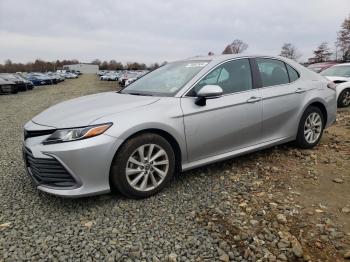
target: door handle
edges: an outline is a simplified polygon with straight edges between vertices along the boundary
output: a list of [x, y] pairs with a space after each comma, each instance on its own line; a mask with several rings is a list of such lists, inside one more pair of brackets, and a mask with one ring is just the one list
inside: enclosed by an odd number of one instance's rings
[[295, 91], [295, 93], [302, 93], [306, 92], [306, 89], [301, 88], [297, 88]]
[[253, 96], [254, 97], [251, 97], [245, 102], [250, 103], [254, 103], [260, 101], [261, 101], [261, 97], [257, 97]]

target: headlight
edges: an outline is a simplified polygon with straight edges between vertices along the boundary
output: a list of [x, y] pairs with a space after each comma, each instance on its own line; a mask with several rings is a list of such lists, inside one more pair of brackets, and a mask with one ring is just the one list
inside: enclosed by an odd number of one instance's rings
[[103, 124], [90, 126], [78, 128], [66, 129], [57, 130], [44, 141], [43, 144], [50, 144], [66, 142], [79, 140], [93, 137], [104, 133], [108, 128], [112, 126], [112, 123], [105, 123], [107, 124]]

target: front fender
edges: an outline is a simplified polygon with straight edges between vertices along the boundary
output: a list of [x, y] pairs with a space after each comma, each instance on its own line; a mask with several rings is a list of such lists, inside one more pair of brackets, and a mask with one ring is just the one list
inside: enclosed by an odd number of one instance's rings
[[107, 130], [105, 134], [120, 139], [124, 141], [136, 133], [146, 130], [154, 129], [164, 131], [173, 137], [177, 142], [180, 148], [183, 160], [187, 160], [187, 154], [186, 143], [183, 120], [183, 114], [180, 105], [180, 98], [162, 98], [155, 103], [141, 107], [107, 116], [99, 119], [98, 122], [113, 122], [113, 126]]

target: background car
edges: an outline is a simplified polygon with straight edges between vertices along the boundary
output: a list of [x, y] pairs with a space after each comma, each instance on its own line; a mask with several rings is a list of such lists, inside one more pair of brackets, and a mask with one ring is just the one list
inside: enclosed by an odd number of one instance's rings
[[317, 73], [319, 73], [328, 68], [336, 64], [338, 64], [338, 62], [323, 62], [321, 63], [315, 63], [308, 66], [306, 67], [309, 69]]
[[26, 86], [27, 91], [28, 90], [32, 90], [34, 87], [33, 83], [30, 81], [26, 79], [19, 74], [13, 74], [16, 78], [24, 82]]
[[14, 82], [5, 79], [0, 76], [0, 93], [5, 94], [16, 94], [18, 92], [18, 88]]
[[119, 77], [119, 73], [115, 72], [107, 72], [109, 73], [100, 76], [100, 80], [111, 81], [118, 81]]
[[30, 81], [35, 85], [37, 86], [40, 85], [49, 85], [53, 84], [53, 82], [52, 78], [42, 73], [30, 73], [26, 75], [26, 79]]
[[333, 81], [336, 86], [337, 97], [337, 101], [338, 107], [346, 107], [350, 106], [350, 63], [346, 63], [342, 64], [338, 64], [331, 67], [321, 72], [321, 76], [322, 75], [326, 77], [330, 80]]
[[0, 73], [0, 76], [4, 79], [11, 82], [15, 83], [16, 86], [18, 91], [25, 91], [27, 90], [27, 86], [25, 81], [22, 79], [13, 74], [7, 73]]

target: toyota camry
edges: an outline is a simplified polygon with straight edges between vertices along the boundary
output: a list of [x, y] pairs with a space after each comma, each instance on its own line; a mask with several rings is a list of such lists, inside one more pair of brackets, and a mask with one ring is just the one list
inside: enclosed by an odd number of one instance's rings
[[60, 103], [40, 113], [25, 125], [23, 153], [27, 172], [39, 190], [64, 197], [79, 197], [110, 192], [113, 188], [128, 197], [137, 198], [147, 197], [157, 193], [170, 183], [175, 172], [183, 171], [276, 145], [293, 141], [299, 148], [312, 148], [319, 143], [324, 129], [328, 127], [335, 121], [337, 103], [334, 83], [291, 60], [280, 57], [260, 56], [222, 55], [195, 58], [169, 63], [149, 73], [118, 92], [109, 92], [90, 95]]

